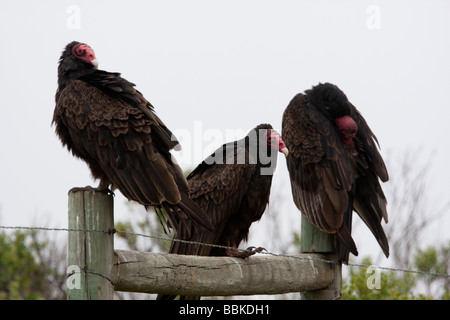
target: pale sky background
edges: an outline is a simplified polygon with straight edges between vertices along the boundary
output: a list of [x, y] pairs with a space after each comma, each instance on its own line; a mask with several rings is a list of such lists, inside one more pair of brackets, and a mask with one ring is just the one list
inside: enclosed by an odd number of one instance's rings
[[[384, 155], [392, 153], [399, 157], [410, 148], [418, 151], [418, 158], [435, 151], [430, 178], [429, 198], [436, 203], [450, 200], [449, 136], [450, 46], [450, 1], [302, 1], [298, 0], [264, 1], [197, 1], [18, 1], [2, 0], [0, 4], [0, 147], [0, 225], [50, 226], [67, 227], [67, 191], [76, 186], [95, 185], [84, 162], [77, 160], [62, 146], [51, 125], [57, 81], [57, 63], [64, 46], [73, 40], [87, 43], [94, 49], [102, 70], [119, 72], [134, 84], [155, 107], [159, 116], [180, 138], [185, 153], [173, 153], [184, 169], [192, 168], [221, 143], [243, 136], [250, 128], [264, 122], [281, 131], [282, 113], [293, 96], [320, 82], [331, 82], [339, 86], [363, 115], [378, 138]], [[285, 234], [300, 230], [300, 216], [292, 201], [285, 160], [281, 154], [271, 193], [283, 196], [280, 218], [287, 229]], [[430, 242], [449, 240], [450, 217], [448, 211], [430, 229]], [[374, 241], [368, 229], [362, 227], [356, 239], [360, 253]], [[128, 217], [123, 198], [118, 192], [115, 201], [116, 220]], [[264, 215], [261, 223], [254, 225], [251, 232], [258, 235], [257, 228], [264, 224]], [[251, 245], [260, 245], [256, 236]], [[373, 255], [380, 252], [375, 243]], [[264, 240], [264, 244], [270, 251], [270, 243]]]

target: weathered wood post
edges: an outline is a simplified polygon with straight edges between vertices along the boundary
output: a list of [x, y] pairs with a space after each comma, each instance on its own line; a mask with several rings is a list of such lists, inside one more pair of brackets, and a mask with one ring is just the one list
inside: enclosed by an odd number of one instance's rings
[[68, 248], [68, 272], [69, 276], [67, 280], [68, 292], [67, 296], [69, 300], [94, 300], [113, 299], [114, 293], [114, 289], [112, 281], [112, 273], [114, 252], [113, 235], [114, 222], [113, 221], [113, 197], [104, 193], [95, 191], [87, 187], [88, 188], [75, 188], [69, 191], [69, 229], [86, 230], [88, 231], [69, 231]]
[[289, 292], [295, 292], [325, 288], [334, 280], [334, 274], [328, 263], [321, 261], [312, 261], [307, 258], [319, 259], [323, 257], [314, 254], [290, 256], [273, 256], [267, 255], [253, 256], [248, 259], [225, 257], [207, 257], [119, 250], [115, 250], [117, 258], [114, 271], [115, 287], [117, 291], [155, 293], [194, 296], [221, 296], [267, 294], [277, 294]]
[[334, 270], [334, 279], [327, 288], [318, 290], [301, 292], [301, 300], [332, 300], [341, 298], [342, 284], [341, 263], [338, 263], [334, 248], [333, 236], [321, 231], [310, 223], [308, 219], [302, 214], [301, 229], [301, 237], [300, 244], [302, 253], [318, 253], [323, 254], [326, 260], [336, 261], [336, 263], [330, 263], [329, 267]]

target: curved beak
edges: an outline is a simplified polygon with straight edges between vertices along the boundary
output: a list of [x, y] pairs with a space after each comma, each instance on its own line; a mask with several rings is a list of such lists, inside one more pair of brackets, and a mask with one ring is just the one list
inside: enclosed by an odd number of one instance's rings
[[288, 147], [285, 147], [280, 150], [285, 156], [286, 158], [288, 156], [289, 152], [287, 148]]
[[97, 59], [94, 59], [89, 62], [96, 68], [98, 68], [98, 64], [99, 64]]

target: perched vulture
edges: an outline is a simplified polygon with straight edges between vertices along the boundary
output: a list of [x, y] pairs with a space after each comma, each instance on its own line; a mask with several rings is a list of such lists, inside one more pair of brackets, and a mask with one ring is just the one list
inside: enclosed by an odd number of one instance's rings
[[92, 48], [85, 44], [74, 41], [67, 45], [60, 58], [58, 70], [58, 87], [55, 98], [56, 102], [53, 118], [57, 133], [63, 145], [77, 157], [85, 161], [90, 169], [93, 178], [100, 180], [98, 190], [106, 191], [117, 188], [126, 198], [139, 202], [147, 208], [152, 207], [165, 210], [171, 223], [179, 220], [178, 215], [185, 215], [199, 224], [210, 229], [211, 225], [204, 212], [188, 196], [188, 185], [181, 169], [173, 160], [169, 151], [178, 146], [178, 142], [171, 132], [154, 112], [154, 108], [133, 85], [118, 74], [97, 69], [98, 63]]
[[[176, 233], [175, 239], [180, 239], [235, 248], [231, 249], [220, 248], [196, 244], [173, 241], [169, 252], [179, 254], [208, 256], [229, 256], [246, 258], [263, 248], [254, 249], [250, 248], [245, 252], [236, 250], [242, 240], [247, 240], [251, 224], [260, 219], [269, 201], [272, 176], [276, 166], [278, 151], [288, 154], [286, 147], [279, 134], [268, 124], [261, 124], [255, 128], [243, 139], [225, 144], [207, 158], [192, 171], [188, 177], [191, 198], [204, 210], [213, 226], [213, 231], [204, 230], [195, 233], [188, 229], [189, 223], [178, 223], [179, 228]], [[167, 299], [174, 298], [174, 296], [158, 296], [158, 299]], [[181, 297], [191, 299], [195, 297]]]
[[358, 255], [357, 248], [351, 235], [352, 211], [356, 211], [375, 236], [385, 255], [389, 257], [389, 247], [387, 238], [381, 225], [382, 218], [387, 222], [386, 199], [378, 180], [385, 182], [389, 179], [383, 159], [377, 149], [378, 141], [361, 114], [349, 101], [346, 96], [336, 85], [325, 83], [316, 86], [302, 94], [297, 94], [291, 101], [283, 114], [282, 129], [282, 136], [290, 152], [286, 160], [291, 182], [292, 193], [295, 204], [311, 223], [321, 230], [334, 235], [334, 241], [339, 260], [348, 264], [349, 252]]

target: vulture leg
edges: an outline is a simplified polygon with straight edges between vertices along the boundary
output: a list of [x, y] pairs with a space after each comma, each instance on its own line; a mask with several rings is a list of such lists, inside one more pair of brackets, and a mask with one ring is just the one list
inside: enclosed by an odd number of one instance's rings
[[97, 188], [96, 187], [96, 191], [105, 193], [109, 195], [115, 196], [114, 192], [109, 188], [110, 182], [107, 180], [101, 179], [99, 184]]

